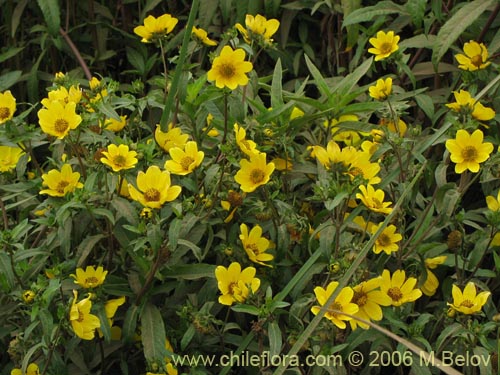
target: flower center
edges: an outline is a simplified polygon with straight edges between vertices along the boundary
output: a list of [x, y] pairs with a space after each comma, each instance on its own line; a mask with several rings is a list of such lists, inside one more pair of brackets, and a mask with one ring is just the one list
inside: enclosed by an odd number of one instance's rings
[[9, 118], [10, 114], [10, 109], [6, 107], [0, 107], [0, 120], [4, 120], [8, 118]]
[[253, 169], [250, 173], [250, 180], [251, 180], [253, 184], [258, 184], [262, 182], [264, 180], [265, 174], [261, 169]]
[[386, 234], [383, 233], [378, 237], [377, 242], [380, 246], [385, 247], [391, 244], [392, 242], [390, 237]]
[[254, 243], [249, 243], [251, 244], [247, 244], [246, 243], [245, 248], [250, 250], [254, 255], [259, 253], [259, 251], [258, 246]]
[[[354, 167], [349, 170], [349, 174], [353, 177], [359, 176], [359, 175], [363, 176], [363, 172], [361, 168], [357, 167]], [[352, 137], [350, 136], [344, 138], [347, 140], [348, 140]]]
[[399, 288], [397, 287], [391, 287], [387, 292], [387, 293], [392, 300], [396, 302], [402, 299], [403, 295], [403, 294]]
[[373, 207], [379, 209], [377, 208], [382, 208], [382, 202], [381, 202], [376, 198], [372, 198], [372, 205]]
[[161, 193], [156, 189], [154, 188], [148, 188], [144, 194], [144, 198], [146, 202], [148, 202], [155, 201], [155, 202], [160, 200]]
[[114, 157], [113, 161], [116, 166], [121, 167], [125, 166], [126, 164], [126, 157], [122, 155], [118, 155]]
[[85, 279], [85, 284], [86, 284], [91, 287], [92, 287], [98, 284], [99, 282], [99, 280], [95, 277], [89, 277]]
[[477, 149], [473, 146], [466, 146], [466, 147], [462, 149], [461, 154], [464, 159], [465, 162], [470, 162], [476, 160], [477, 156], [478, 156]]
[[239, 288], [238, 287], [238, 283], [237, 282], [233, 282], [228, 285], [229, 294], [233, 294], [235, 293], [235, 289]]
[[480, 55], [476, 55], [471, 58], [471, 63], [475, 66], [479, 68], [483, 63], [482, 56]]
[[188, 171], [190, 166], [195, 160], [189, 156], [185, 156], [181, 159], [180, 164], [185, 171]]
[[463, 306], [468, 308], [472, 308], [474, 305], [474, 303], [472, 301], [468, 300], [464, 300], [461, 304], [460, 306]]
[[233, 77], [235, 73], [234, 65], [230, 64], [221, 64], [219, 68], [219, 72], [224, 78], [228, 79]]
[[57, 133], [63, 133], [68, 129], [69, 125], [69, 123], [64, 119], [57, 119], [54, 124], [54, 128]]
[[83, 322], [85, 317], [83, 313], [80, 311], [78, 311], [79, 316], [77, 320], [79, 322]]
[[64, 180], [63, 180], [59, 182], [57, 186], [56, 191], [61, 194], [65, 194], [64, 193], [65, 188], [69, 185], [69, 182]]
[[382, 43], [379, 49], [380, 50], [382, 54], [387, 54], [391, 52], [393, 47], [392, 43], [388, 42], [383, 42], [385, 43]]
[[356, 304], [361, 308], [362, 307], [367, 303], [368, 299], [368, 297], [366, 293], [364, 292], [355, 292], [353, 297], [352, 302]]
[[337, 315], [337, 312], [341, 312], [343, 311], [343, 307], [342, 306], [339, 302], [334, 302], [330, 305], [330, 309], [334, 311], [330, 312], [335, 315]]

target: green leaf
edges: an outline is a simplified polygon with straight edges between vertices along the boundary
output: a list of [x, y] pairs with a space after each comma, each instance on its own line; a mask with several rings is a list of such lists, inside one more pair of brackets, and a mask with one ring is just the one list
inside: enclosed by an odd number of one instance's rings
[[96, 234], [98, 235], [89, 236], [84, 239], [80, 244], [77, 249], [75, 257], [77, 260], [77, 267], [82, 267], [86, 259], [95, 246], [101, 239], [105, 238], [105, 236], [101, 234]]
[[282, 96], [283, 92], [282, 85], [282, 70], [281, 61], [278, 57], [273, 74], [273, 77], [271, 91], [271, 105], [273, 109], [279, 108], [284, 104]]
[[117, 220], [122, 217], [128, 221], [131, 225], [137, 225], [138, 221], [137, 214], [137, 210], [132, 206], [131, 202], [123, 198], [116, 196], [110, 203], [111, 205], [116, 211]]
[[175, 268], [169, 269], [163, 272], [164, 276], [172, 278], [178, 278], [186, 280], [194, 280], [204, 278], [212, 278], [216, 276], [214, 274], [216, 266], [209, 264], [199, 263], [197, 264], [189, 264], [191, 265], [183, 264], [175, 265]]
[[126, 344], [132, 342], [136, 333], [137, 323], [139, 312], [139, 306], [132, 304], [126, 312], [122, 328], [123, 339]]
[[18, 82], [22, 74], [22, 71], [18, 70], [14, 70], [0, 75], [0, 91], [4, 91]]
[[433, 65], [437, 70], [437, 66], [441, 59], [451, 46], [458, 38], [489, 6], [493, 4], [494, 0], [477, 0], [466, 4], [461, 8], [441, 27], [436, 38], [436, 42], [433, 49], [432, 60]]
[[426, 114], [428, 118], [432, 120], [434, 116], [434, 104], [431, 98], [427, 95], [426, 95], [420, 94], [422, 95], [416, 95], [415, 98], [419, 108]]
[[261, 312], [260, 309], [255, 306], [242, 304], [238, 304], [231, 307], [231, 311], [232, 310], [236, 312], [245, 313], [256, 316], [259, 316]]
[[364, 77], [371, 66], [373, 61], [373, 57], [371, 57], [365, 61], [357, 68], [351, 73], [344, 78], [342, 80], [338, 85], [336, 89], [336, 93], [341, 97], [346, 95], [350, 93], [354, 86], [358, 83], [360, 79]]
[[152, 363], [156, 362], [159, 363], [163, 362], [166, 355], [165, 343], [166, 337], [164, 322], [159, 309], [154, 305], [150, 303], [147, 303], [144, 308], [141, 314], [141, 322], [142, 330], [141, 334], [145, 357], [148, 362]]
[[282, 337], [281, 330], [278, 323], [279, 322], [273, 321], [269, 323], [268, 328], [269, 345], [270, 349], [270, 355], [271, 357], [279, 355], [281, 351], [282, 341]]
[[3, 62], [16, 55], [24, 49], [24, 47], [20, 47], [14, 48], [14, 47], [6, 50], [4, 53], [0, 54], [0, 63]]
[[53, 36], [57, 36], [59, 34], [60, 26], [60, 15], [59, 0], [37, 0], [39, 6], [41, 10], [48, 28], [49, 33]]
[[373, 6], [363, 7], [354, 11], [346, 16], [343, 22], [343, 26], [342, 27], [372, 20], [374, 17], [379, 16], [391, 14], [408, 15], [408, 13], [405, 7], [394, 3], [391, 1], [381, 1]]
[[328, 97], [331, 95], [331, 91], [327, 83], [323, 77], [321, 73], [316, 67], [307, 55], [304, 55], [305, 60], [308, 68], [310, 72], [314, 79], [314, 83], [318, 86], [317, 87], [323, 96]]
[[104, 305], [100, 304], [102, 305], [97, 306], [96, 313], [101, 323], [101, 324], [100, 328], [106, 342], [109, 343], [111, 340], [111, 331], [110, 326], [106, 313]]
[[22, 0], [18, 2], [18, 3], [12, 14], [11, 25], [11, 37], [14, 38], [16, 32], [21, 20], [22, 15], [26, 6], [28, 2], [28, 0]]

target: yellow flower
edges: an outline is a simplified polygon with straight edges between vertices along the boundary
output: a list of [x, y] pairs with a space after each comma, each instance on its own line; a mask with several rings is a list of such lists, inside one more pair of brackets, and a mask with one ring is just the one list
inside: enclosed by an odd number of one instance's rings
[[215, 270], [215, 275], [218, 283], [218, 287], [222, 294], [219, 298], [219, 303], [229, 306], [236, 302], [239, 303], [243, 303], [247, 298], [250, 292], [254, 293], [260, 288], [260, 279], [255, 278], [256, 269], [253, 267], [248, 267], [242, 270], [240, 264], [236, 262], [232, 262], [228, 268], [221, 266], [217, 266]]
[[10, 90], [0, 93], [0, 125], [4, 123], [13, 118], [13, 116], [16, 110], [16, 100], [12, 94]]
[[418, 288], [414, 289], [417, 282], [417, 279], [413, 277], [406, 279], [405, 270], [396, 270], [391, 277], [389, 270], [384, 270], [382, 276], [382, 282], [380, 285], [381, 291], [391, 298], [393, 306], [400, 306], [405, 303], [412, 302], [421, 297], [422, 293]]
[[391, 202], [384, 202], [385, 194], [383, 190], [379, 189], [375, 190], [372, 185], [369, 184], [365, 186], [363, 185], [359, 186], [361, 193], [356, 193], [356, 198], [361, 200], [366, 207], [372, 211], [380, 213], [387, 214], [391, 213], [392, 208], [388, 207], [393, 203]]
[[486, 199], [487, 206], [490, 211], [496, 212], [500, 211], [500, 189], [499, 191], [496, 198], [493, 196], [487, 196]]
[[165, 162], [164, 168], [171, 173], [178, 175], [186, 175], [190, 173], [197, 167], [200, 165], [204, 158], [204, 151], [198, 151], [197, 143], [194, 141], [190, 141], [185, 144], [184, 149], [177, 147], [173, 147], [169, 149], [169, 153], [172, 159]]
[[463, 293], [458, 286], [454, 284], [452, 288], [453, 303], [447, 303], [451, 308], [462, 313], [467, 315], [474, 314], [480, 312], [482, 308], [487, 301], [491, 293], [488, 291], [483, 291], [477, 294], [476, 285], [472, 282], [468, 282], [463, 291]]
[[493, 150], [493, 144], [488, 142], [483, 143], [483, 132], [477, 128], [471, 135], [465, 130], [461, 129], [457, 131], [455, 139], [448, 139], [446, 142], [446, 149], [451, 153], [450, 158], [452, 162], [456, 163], [455, 168], [455, 172], [459, 174], [463, 173], [466, 169], [476, 174], [479, 170], [480, 166], [479, 164], [487, 160]]
[[290, 115], [290, 120], [293, 120], [297, 118], [303, 117], [305, 113], [299, 108], [295, 106], [294, 106]]
[[235, 134], [236, 142], [242, 152], [249, 156], [256, 154], [260, 153], [259, 152], [256, 147], [257, 146], [255, 142], [251, 140], [247, 140], [246, 137], [246, 130], [242, 127], [240, 127], [236, 122], [234, 125], [234, 130]]
[[271, 242], [267, 239], [262, 236], [262, 228], [258, 225], [253, 227], [249, 233], [248, 228], [246, 224], [240, 224], [240, 229], [241, 233], [239, 237], [248, 256], [251, 261], [265, 266], [271, 266], [263, 262], [267, 262], [274, 259], [273, 255], [266, 253], [266, 251], [271, 247]]
[[227, 197], [227, 201], [222, 199], [221, 203], [221, 207], [225, 210], [230, 212], [226, 218], [224, 220], [225, 224], [226, 223], [230, 222], [233, 218], [236, 211], [243, 203], [243, 199], [245, 195], [232, 190], [229, 190]]
[[30, 290], [25, 290], [22, 294], [22, 298], [25, 303], [29, 303], [33, 302], [34, 298], [35, 298], [36, 294], [34, 291]]
[[175, 127], [171, 124], [169, 124], [169, 128], [167, 132], [162, 132], [159, 124], [157, 124], [155, 132], [155, 139], [157, 143], [165, 152], [169, 152], [170, 148], [174, 147], [178, 147], [183, 148], [189, 138], [189, 134], [184, 134], [179, 127]]
[[488, 51], [486, 47], [483, 43], [478, 43], [472, 40], [464, 44], [463, 50], [465, 54], [460, 54], [454, 55], [459, 64], [459, 68], [463, 70], [474, 71], [485, 68], [492, 63], [488, 61]]
[[[352, 318], [340, 313], [346, 313], [354, 316], [359, 310], [358, 305], [351, 302], [354, 295], [353, 289], [349, 287], [345, 287], [340, 292], [330, 306], [324, 316], [340, 329], [346, 329], [346, 321], [350, 321]], [[314, 306], [310, 309], [314, 315], [317, 315], [321, 308], [333, 293], [339, 284], [338, 282], [332, 281], [327, 286], [326, 290], [320, 286], [314, 287], [314, 292], [317, 300], [320, 306]]]
[[113, 319], [116, 312], [118, 308], [119, 307], [124, 304], [126, 300], [126, 296], [124, 296], [114, 299], [107, 300], [104, 307], [105, 309], [105, 313], [109, 323], [110, 327], [112, 326]]
[[379, 124], [388, 128], [391, 132], [395, 133], [399, 133], [399, 134], [402, 138], [405, 134], [407, 130], [407, 125], [402, 119], [398, 118], [397, 126], [396, 123], [392, 120], [394, 119], [388, 119], [384, 118], [380, 120]]
[[353, 114], [349, 114], [345, 115], [341, 115], [338, 119], [334, 118], [328, 124], [328, 120], [324, 122], [325, 127], [326, 126], [330, 125], [333, 137], [333, 141], [342, 142], [346, 145], [350, 146], [354, 146], [358, 144], [361, 139], [360, 134], [356, 131], [344, 129], [338, 126], [340, 124], [344, 122], [355, 122], [359, 121], [358, 116]]
[[388, 57], [392, 54], [399, 49], [398, 43], [400, 39], [400, 36], [394, 34], [394, 31], [389, 31], [387, 34], [383, 31], [379, 31], [376, 36], [369, 39], [369, 41], [373, 47], [368, 49], [368, 52], [375, 55], [375, 61], [379, 61]]
[[215, 58], [212, 64], [212, 68], [208, 71], [207, 76], [208, 81], [215, 81], [216, 87], [221, 88], [227, 87], [232, 90], [235, 90], [240, 85], [247, 85], [249, 80], [246, 74], [252, 70], [253, 66], [251, 62], [245, 61], [245, 51], [242, 49], [233, 50], [230, 46], [224, 46], [219, 56]]
[[364, 180], [366, 180], [368, 184], [375, 184], [380, 183], [381, 179], [378, 175], [381, 168], [379, 163], [372, 163], [370, 160], [370, 155], [365, 152], [356, 151], [351, 155], [345, 155], [341, 155], [347, 168], [348, 169], [346, 173], [350, 176], [352, 181], [356, 176], [362, 176]]
[[433, 272], [431, 272], [427, 267], [426, 269], [426, 278], [424, 283], [421, 288], [421, 290], [425, 295], [429, 296], [429, 297], [434, 295], [439, 285], [439, 281]]
[[[354, 287], [353, 286], [354, 294], [351, 302], [358, 305], [359, 311], [353, 315], [355, 316], [368, 321], [373, 320], [378, 321], [382, 319], [383, 313], [380, 306], [390, 306], [392, 302], [391, 298], [380, 290], [380, 285], [382, 281], [382, 277], [378, 277], [363, 282]], [[358, 324], [362, 329], [368, 329], [370, 326], [355, 319], [351, 319], [349, 322], [353, 330], [357, 328]]]
[[4, 146], [0, 146], [0, 172], [7, 172], [11, 171], [15, 169], [19, 160], [25, 153], [22, 149], [18, 147]]
[[77, 189], [83, 188], [83, 184], [79, 181], [80, 177], [80, 173], [76, 172], [73, 172], [71, 165], [67, 164], [64, 164], [60, 171], [54, 169], [49, 171], [48, 173], [42, 175], [43, 185], [48, 187], [48, 189], [41, 190], [39, 194], [47, 194], [54, 197], [62, 197], [69, 193], [73, 192], [76, 188]]
[[250, 160], [244, 159], [240, 160], [240, 168], [234, 177], [235, 181], [239, 184], [242, 191], [247, 192], [252, 192], [259, 186], [267, 184], [273, 171], [274, 171], [275, 167], [274, 163], [266, 163], [266, 153], [260, 153], [250, 156]]
[[211, 40], [208, 36], [207, 32], [203, 29], [195, 27], [192, 28], [192, 33], [195, 39], [200, 42], [208, 46], [216, 46], [217, 44], [218, 43], [213, 40]]
[[85, 271], [81, 268], [76, 268], [76, 274], [69, 275], [75, 279], [74, 283], [79, 285], [86, 289], [89, 289], [97, 287], [103, 284], [105, 280], [106, 276], [108, 272], [107, 270], [105, 271], [101, 265], [96, 268], [92, 266], [87, 266]]
[[258, 14], [255, 17], [251, 15], [247, 14], [245, 19], [245, 23], [246, 29], [241, 24], [237, 23], [235, 26], [240, 32], [247, 43], [251, 43], [252, 40], [261, 41], [266, 45], [272, 44], [273, 40], [271, 37], [275, 34], [279, 27], [280, 23], [277, 19], [271, 19], [267, 20], [264, 16]]
[[488, 107], [483, 106], [480, 102], [474, 99], [468, 91], [464, 90], [456, 91], [453, 92], [456, 102], [446, 104], [446, 106], [456, 112], [466, 114], [464, 115], [470, 114], [474, 118], [480, 121], [487, 121], [493, 119], [495, 116], [495, 111]]
[[111, 144], [107, 146], [107, 151], [102, 151], [103, 157], [99, 160], [104, 164], [112, 168], [113, 172], [118, 172], [122, 170], [134, 168], [138, 161], [136, 157], [138, 152], [129, 150], [129, 146], [122, 144], [119, 145]]
[[[26, 371], [25, 375], [39, 375], [40, 373], [38, 365], [34, 363], [30, 363], [26, 369]], [[22, 370], [22, 369], [15, 368], [11, 370], [10, 375], [23, 375]]]
[[161, 171], [159, 167], [155, 166], [150, 166], [145, 173], [140, 171], [136, 179], [138, 190], [131, 184], [128, 184], [130, 195], [133, 200], [140, 202], [143, 206], [153, 208], [160, 208], [165, 203], [175, 200], [179, 195], [181, 191], [181, 187], [177, 185], [171, 186], [170, 172], [166, 171]]
[[53, 101], [58, 101], [65, 105], [70, 102], [74, 102], [77, 105], [80, 101], [82, 96], [82, 92], [78, 86], [71, 86], [69, 90], [62, 86], [54, 90], [49, 91], [48, 98], [42, 99], [41, 104], [48, 108]]
[[276, 170], [281, 171], [291, 171], [293, 167], [292, 161], [289, 158], [285, 160], [286, 159], [276, 157], [271, 161], [275, 166]]
[[62, 139], [67, 136], [70, 130], [76, 129], [82, 120], [81, 116], [76, 113], [76, 104], [73, 102], [69, 102], [65, 105], [59, 101], [51, 101], [46, 108], [44, 108], [38, 111], [39, 124], [44, 133], [57, 137], [58, 139]]
[[443, 256], [439, 256], [431, 258], [428, 258], [424, 260], [425, 266], [429, 269], [433, 269], [437, 268], [437, 266], [445, 262], [448, 256], [444, 255]]
[[369, 87], [369, 95], [373, 98], [379, 100], [383, 100], [385, 99], [391, 94], [392, 90], [392, 78], [389, 77], [384, 80], [385, 79], [378, 79], [375, 85]]
[[112, 118], [108, 118], [103, 122], [102, 120], [100, 123], [100, 127], [114, 132], [118, 132], [120, 131], [126, 126], [127, 122], [127, 116], [123, 115], [124, 116], [120, 116], [120, 120], [119, 120]]
[[78, 337], [85, 340], [92, 340], [95, 336], [95, 330], [100, 327], [101, 323], [98, 317], [90, 313], [92, 307], [92, 303], [90, 299], [90, 295], [86, 298], [78, 302], [77, 303], [78, 295], [77, 290], [73, 290], [74, 299], [73, 300], [70, 311], [70, 320], [73, 330]]
[[[399, 247], [396, 243], [402, 240], [402, 235], [396, 232], [397, 227], [391, 224], [384, 229], [377, 238], [374, 245], [373, 250], [375, 254], [379, 254], [383, 250], [388, 256], [393, 252], [398, 251]], [[374, 234], [380, 227], [384, 223], [381, 223], [377, 226], [372, 228], [372, 234]]]
[[144, 25], [141, 25], [134, 28], [134, 33], [142, 37], [141, 42], [146, 43], [152, 42], [153, 40], [160, 39], [168, 35], [174, 28], [178, 22], [177, 18], [173, 17], [169, 14], [164, 14], [157, 18], [151, 15], [150, 15], [144, 19]]

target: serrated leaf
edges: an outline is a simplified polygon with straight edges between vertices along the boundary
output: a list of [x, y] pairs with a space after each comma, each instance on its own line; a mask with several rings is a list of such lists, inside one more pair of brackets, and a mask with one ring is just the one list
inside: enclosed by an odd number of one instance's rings
[[82, 266], [85, 262], [86, 259], [95, 246], [99, 241], [105, 237], [105, 236], [101, 234], [96, 234], [98, 235], [89, 236], [84, 239], [80, 244], [77, 249], [76, 256], [74, 256], [78, 259], [77, 262], [77, 267], [82, 267]]
[[53, 36], [59, 35], [60, 23], [60, 15], [59, 0], [37, 0], [39, 6], [41, 10], [45, 20], [49, 33]]
[[139, 306], [134, 304], [129, 307], [126, 313], [122, 327], [123, 341], [126, 343], [132, 342], [133, 339], [136, 333], [137, 323], [138, 318], [139, 314]]
[[432, 60], [433, 65], [437, 70], [437, 66], [441, 59], [450, 47], [467, 28], [495, 1], [491, 0], [477, 0], [466, 4], [461, 8], [441, 27], [436, 38], [436, 42], [433, 49]]
[[363, 7], [354, 11], [345, 17], [342, 28], [350, 25], [357, 24], [363, 22], [371, 21], [374, 17], [391, 14], [408, 15], [408, 13], [405, 7], [394, 3], [391, 1], [382, 1], [373, 6]]
[[157, 362], [159, 363], [163, 361], [166, 355], [165, 343], [166, 337], [164, 322], [159, 309], [154, 305], [150, 303], [147, 303], [144, 308], [141, 314], [141, 324], [142, 330], [141, 334], [145, 357], [148, 362], [152, 363]]
[[135, 225], [138, 223], [137, 212], [129, 201], [123, 198], [119, 197], [115, 197], [110, 203], [112, 207], [116, 210], [117, 219], [121, 217], [125, 218], [130, 224]]
[[274, 69], [271, 90], [271, 106], [275, 109], [280, 107], [284, 104], [282, 96], [283, 91], [282, 86], [282, 71], [281, 60], [278, 58]]

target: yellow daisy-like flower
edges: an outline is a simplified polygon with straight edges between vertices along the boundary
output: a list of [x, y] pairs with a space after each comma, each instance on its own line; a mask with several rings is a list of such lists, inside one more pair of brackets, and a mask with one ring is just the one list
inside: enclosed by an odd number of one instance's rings
[[487, 196], [486, 199], [487, 206], [490, 211], [496, 212], [500, 211], [500, 189], [499, 191], [496, 198], [493, 196]]
[[290, 120], [295, 120], [293, 119], [299, 118], [304, 116], [305, 112], [303, 111], [299, 108], [295, 106], [294, 106], [290, 115]]
[[369, 87], [369, 96], [377, 100], [383, 100], [385, 99], [391, 94], [392, 90], [392, 78], [389, 77], [384, 80], [385, 79], [378, 79], [375, 85]]
[[240, 127], [236, 122], [234, 125], [234, 130], [235, 134], [236, 142], [242, 152], [244, 152], [246, 155], [251, 156], [255, 154], [258, 154], [259, 152], [256, 147], [257, 146], [255, 142], [251, 140], [247, 140], [246, 137], [246, 130], [242, 127]]
[[201, 28], [193, 27], [192, 30], [192, 34], [194, 37], [194, 39], [207, 46], [216, 46], [217, 42], [208, 38], [208, 36], [207, 31]]
[[10, 373], [10, 375], [39, 375], [40, 374], [39, 367], [36, 363], [30, 363], [26, 369], [26, 373], [24, 374], [23, 374], [22, 369], [16, 368], [12, 369]]
[[79, 181], [80, 177], [80, 173], [76, 172], [73, 172], [71, 165], [67, 164], [64, 164], [60, 171], [54, 169], [49, 171], [48, 173], [42, 175], [42, 185], [48, 187], [48, 189], [44, 189], [39, 192], [39, 194], [46, 194], [55, 197], [62, 197], [69, 193], [73, 192], [77, 189], [83, 188], [83, 184]]
[[73, 102], [68, 102], [66, 105], [59, 101], [46, 102], [46, 108], [40, 109], [38, 112], [39, 123], [41, 128], [44, 133], [57, 137], [58, 139], [62, 139], [67, 136], [70, 130], [76, 129], [82, 120], [81, 116], [76, 113], [76, 104]]
[[267, 184], [273, 171], [274, 171], [275, 167], [274, 163], [266, 163], [266, 153], [260, 153], [250, 156], [250, 160], [244, 159], [240, 160], [240, 168], [234, 177], [235, 181], [239, 184], [242, 191], [247, 192], [252, 192], [259, 186]]
[[394, 31], [389, 31], [387, 34], [383, 31], [379, 31], [376, 36], [369, 39], [370, 44], [374, 47], [368, 49], [368, 52], [375, 55], [375, 61], [379, 61], [388, 57], [392, 54], [399, 49], [398, 43], [400, 39], [400, 36], [394, 34]]
[[[349, 287], [345, 287], [340, 292], [330, 306], [324, 316], [340, 329], [346, 329], [346, 321], [350, 321], [352, 318], [340, 313], [346, 313], [354, 316], [359, 310], [359, 306], [351, 302], [354, 296], [354, 290]], [[322, 307], [340, 284], [336, 281], [332, 281], [327, 286], [326, 290], [320, 286], [314, 287], [314, 292], [317, 300], [320, 306], [313, 306], [310, 311], [316, 316]]]
[[483, 132], [477, 128], [471, 135], [465, 130], [461, 129], [457, 131], [455, 139], [448, 139], [446, 142], [446, 149], [451, 153], [450, 158], [452, 162], [456, 163], [455, 168], [455, 172], [459, 174], [463, 173], [466, 169], [476, 174], [480, 168], [479, 164], [487, 160], [493, 150], [493, 144], [489, 142], [483, 142]]
[[346, 155], [342, 156], [344, 159], [344, 163], [348, 169], [346, 173], [348, 175], [353, 179], [357, 176], [362, 176], [366, 180], [368, 184], [375, 184], [380, 183], [381, 179], [378, 175], [381, 168], [379, 163], [372, 163], [370, 160], [370, 154], [365, 152], [361, 152], [356, 150], [353, 154], [348, 156]]
[[438, 265], [442, 264], [446, 261], [447, 257], [446, 255], [442, 255], [444, 256], [439, 256], [431, 258], [428, 258], [424, 260], [425, 266], [429, 269], [433, 269], [437, 268]]
[[452, 288], [453, 303], [447, 303], [451, 308], [464, 314], [469, 315], [474, 314], [480, 312], [482, 308], [485, 304], [492, 292], [487, 291], [483, 291], [477, 294], [476, 285], [472, 282], [468, 282], [463, 291], [463, 293], [458, 286], [454, 284]]
[[464, 90], [456, 91], [453, 92], [456, 102], [446, 104], [447, 107], [451, 109], [455, 112], [466, 114], [470, 114], [474, 118], [480, 121], [487, 121], [493, 119], [495, 116], [495, 111], [488, 107], [483, 106], [480, 102], [474, 99], [468, 91]]
[[178, 22], [177, 18], [173, 17], [169, 14], [164, 14], [157, 18], [151, 15], [150, 15], [144, 19], [144, 24], [134, 28], [134, 33], [142, 37], [141, 42], [145, 43], [149, 43], [155, 40], [160, 39], [170, 34]]
[[240, 225], [240, 229], [241, 233], [239, 237], [248, 256], [251, 261], [265, 266], [271, 266], [265, 263], [274, 259], [273, 255], [266, 253], [266, 252], [270, 247], [271, 243], [269, 240], [262, 236], [262, 228], [258, 225], [254, 226], [249, 233], [247, 225], [243, 223]]
[[0, 93], [0, 125], [4, 123], [13, 118], [13, 116], [16, 110], [16, 100], [12, 94], [10, 90]]
[[255, 278], [256, 270], [254, 267], [248, 267], [242, 270], [240, 264], [236, 262], [232, 262], [227, 269], [225, 266], [216, 266], [215, 273], [219, 289], [222, 294], [218, 299], [221, 304], [230, 306], [234, 303], [243, 303], [247, 298], [250, 292], [254, 293], [260, 288], [260, 279]]
[[108, 118], [104, 121], [100, 121], [100, 127], [104, 129], [109, 130], [116, 133], [120, 131], [126, 126], [127, 122], [127, 117], [126, 115], [122, 115], [121, 117], [120, 115], [120, 120], [118, 120], [114, 118]]
[[153, 208], [160, 208], [165, 203], [175, 200], [181, 192], [181, 187], [177, 185], [171, 186], [170, 172], [166, 171], [161, 171], [159, 167], [155, 166], [150, 166], [144, 174], [143, 170], [139, 172], [136, 180], [138, 190], [132, 184], [128, 184], [129, 192], [132, 199], [141, 203], [143, 206]]
[[198, 151], [198, 147], [196, 141], [190, 141], [185, 144], [184, 149], [177, 147], [173, 147], [169, 149], [169, 153], [172, 159], [165, 162], [164, 168], [171, 173], [178, 175], [186, 175], [190, 173], [197, 167], [201, 164], [204, 158], [204, 151]]
[[71, 86], [69, 90], [62, 86], [57, 89], [48, 92], [48, 98], [42, 99], [41, 104], [48, 108], [53, 101], [60, 101], [64, 105], [70, 102], [73, 102], [77, 105], [80, 101], [82, 96], [82, 92], [78, 86]]
[[248, 84], [249, 79], [246, 73], [250, 72], [253, 68], [252, 62], [245, 61], [245, 51], [242, 49], [233, 50], [230, 46], [224, 46], [219, 56], [214, 59], [211, 69], [208, 71], [207, 76], [208, 81], [215, 81], [216, 87], [221, 88], [226, 87], [234, 91], [239, 85], [243, 86]]
[[[351, 302], [357, 305], [359, 309], [354, 315], [355, 316], [368, 321], [374, 320], [379, 322], [383, 317], [383, 313], [380, 306], [390, 306], [392, 302], [391, 298], [380, 290], [380, 285], [382, 281], [382, 277], [378, 277], [363, 282], [353, 288], [354, 291], [354, 295]], [[369, 325], [352, 318], [349, 322], [353, 330], [359, 326], [364, 329], [368, 329]]]
[[4, 146], [0, 146], [0, 172], [7, 172], [11, 171], [15, 169], [19, 160], [25, 153], [22, 149], [18, 147]]
[[361, 193], [356, 193], [356, 198], [361, 200], [364, 205], [369, 209], [374, 212], [386, 214], [390, 214], [393, 209], [389, 207], [393, 202], [384, 202], [385, 194], [383, 190], [379, 189], [375, 190], [372, 185], [369, 184], [365, 186], [363, 185], [359, 186]]
[[101, 327], [101, 323], [98, 317], [90, 313], [92, 307], [92, 303], [90, 299], [90, 295], [86, 298], [78, 302], [78, 294], [76, 290], [73, 290], [74, 299], [71, 306], [69, 318], [74, 332], [79, 338], [86, 340], [92, 340], [95, 336], [95, 330]]
[[423, 293], [424, 294], [430, 297], [434, 295], [439, 285], [439, 281], [435, 274], [432, 272], [427, 268], [426, 269], [426, 278], [424, 283], [420, 288]]
[[102, 151], [103, 157], [99, 160], [104, 164], [112, 168], [113, 172], [118, 172], [122, 170], [134, 168], [138, 161], [137, 157], [137, 152], [129, 149], [127, 145], [122, 144], [120, 145], [111, 144], [107, 146], [107, 151]]
[[492, 63], [488, 61], [488, 51], [486, 47], [483, 43], [478, 43], [472, 40], [463, 45], [463, 50], [465, 54], [459, 54], [455, 55], [455, 59], [458, 61], [459, 65], [458, 67], [463, 70], [474, 71], [484, 69]]
[[108, 271], [104, 270], [102, 266], [98, 266], [96, 269], [94, 266], [87, 266], [85, 270], [81, 268], [76, 268], [76, 274], [69, 275], [75, 279], [74, 283], [79, 285], [86, 289], [96, 288], [104, 283]]
[[34, 291], [30, 290], [25, 290], [22, 294], [22, 298], [24, 302], [28, 304], [32, 302], [33, 302], [34, 298], [35, 298], [36, 294]]
[[279, 27], [280, 23], [277, 19], [271, 19], [267, 20], [264, 16], [258, 14], [255, 16], [247, 14], [245, 18], [245, 23], [246, 29], [241, 24], [237, 23], [235, 26], [242, 35], [245, 41], [250, 44], [253, 39], [260, 41], [261, 39], [264, 44], [268, 45], [272, 44], [273, 40], [271, 37], [275, 34]]
[[333, 141], [339, 142], [343, 142], [346, 146], [354, 146], [358, 144], [361, 139], [360, 134], [356, 131], [343, 129], [337, 125], [341, 124], [341, 123], [350, 121], [355, 122], [359, 121], [358, 116], [353, 114], [348, 114], [344, 115], [341, 115], [338, 119], [334, 118], [328, 124], [328, 120], [324, 122], [325, 127], [326, 126], [330, 125], [331, 129], [332, 137]]
[[162, 132], [159, 124], [157, 124], [155, 132], [155, 139], [157, 143], [165, 152], [169, 152], [170, 148], [175, 147], [183, 148], [188, 140], [189, 136], [188, 134], [184, 134], [179, 127], [174, 127], [170, 124], [167, 132]]
[[407, 130], [407, 125], [402, 119], [398, 118], [397, 124], [391, 119], [384, 118], [380, 120], [379, 124], [382, 126], [388, 127], [386, 128], [393, 133], [398, 133], [402, 137], [404, 136]]
[[380, 285], [381, 291], [390, 297], [392, 301], [392, 306], [400, 306], [405, 303], [412, 302], [421, 297], [422, 293], [420, 289], [414, 289], [418, 279], [411, 277], [406, 280], [405, 270], [396, 270], [391, 277], [389, 270], [384, 270], [382, 276], [382, 282]]
[[[373, 250], [374, 254], [378, 254], [383, 251], [388, 255], [394, 252], [398, 251], [399, 247], [396, 243], [402, 240], [402, 235], [396, 232], [397, 227], [391, 224], [384, 229], [377, 238], [374, 245]], [[372, 234], [376, 232], [380, 227], [384, 223], [381, 223], [377, 226], [372, 228]]]
[[275, 158], [273, 158], [271, 162], [275, 164], [275, 166], [276, 170], [281, 171], [291, 171], [293, 167], [293, 162], [289, 159], [291, 158], [285, 159], [277, 157]]

